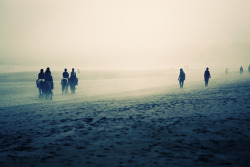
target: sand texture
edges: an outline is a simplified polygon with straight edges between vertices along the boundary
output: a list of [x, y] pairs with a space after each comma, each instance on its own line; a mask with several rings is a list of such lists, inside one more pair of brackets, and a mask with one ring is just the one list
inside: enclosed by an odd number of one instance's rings
[[0, 107], [0, 167], [39, 167], [43, 166], [50, 167], [60, 166], [89, 167], [99, 166], [103, 167], [124, 166], [138, 167], [169, 166], [250, 166], [250, 84], [249, 80], [189, 91], [185, 89], [175, 92], [132, 97], [127, 96], [118, 98], [114, 97], [88, 100], [63, 102], [58, 101], [5, 107]]

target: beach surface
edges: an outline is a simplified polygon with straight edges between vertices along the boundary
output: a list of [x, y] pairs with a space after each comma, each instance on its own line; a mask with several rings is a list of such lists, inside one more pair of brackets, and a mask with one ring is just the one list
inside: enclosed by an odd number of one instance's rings
[[[53, 101], [34, 99], [27, 103], [22, 103], [21, 99], [18, 103], [8, 102], [7, 95], [0, 97], [6, 101], [1, 103], [0, 110], [0, 166], [7, 167], [53, 167], [57, 166], [92, 167], [96, 166], [109, 167], [146, 166], [150, 167], [177, 166], [250, 166], [250, 80], [248, 75], [242, 79], [236, 79], [229, 82], [220, 81], [212, 83], [205, 89], [204, 84], [189, 86], [185, 85], [183, 90], [169, 85], [168, 89], [162, 86], [137, 90], [127, 90], [123, 92], [116, 92], [112, 95], [103, 93], [99, 95], [91, 96], [68, 95], [60, 100], [59, 93]], [[34, 95], [30, 93], [27, 98]]]

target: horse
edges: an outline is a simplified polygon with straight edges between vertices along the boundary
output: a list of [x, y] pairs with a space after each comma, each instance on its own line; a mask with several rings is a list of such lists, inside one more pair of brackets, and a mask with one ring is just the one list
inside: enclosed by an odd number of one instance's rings
[[44, 95], [44, 88], [43, 90], [45, 81], [44, 79], [37, 79], [36, 83], [37, 85], [38, 90], [39, 88], [39, 98], [42, 98]]
[[52, 99], [53, 91], [52, 93], [53, 87], [53, 82], [51, 81], [46, 81], [44, 86], [45, 98], [48, 99], [52, 100]]
[[72, 95], [73, 94], [75, 94], [75, 88], [76, 90], [75, 86], [78, 85], [78, 78], [72, 78], [72, 76], [69, 80], [69, 83]]
[[67, 78], [63, 78], [61, 81], [62, 91], [62, 95], [65, 91], [66, 95], [68, 92], [68, 79]]

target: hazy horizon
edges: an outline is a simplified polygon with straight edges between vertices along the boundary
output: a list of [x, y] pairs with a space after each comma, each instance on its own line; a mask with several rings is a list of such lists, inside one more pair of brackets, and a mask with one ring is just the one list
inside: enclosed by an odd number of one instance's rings
[[167, 0], [129, 0], [125, 1], [107, 0], [98, 0], [86, 1], [76, 0], [72, 1], [60, 0], [49, 1], [41, 0], [34, 1], [30, 0], [14, 1], [2, 0], [0, 4], [0, 22], [1, 26], [0, 37], [0, 66], [1, 72], [15, 67], [17, 71], [33, 70], [48, 67], [59, 69], [75, 67], [84, 70], [139, 70], [176, 69], [183, 68], [188, 65], [191, 69], [202, 69], [209, 68], [223, 70], [228, 67], [232, 71], [236, 71], [242, 66], [246, 69], [250, 63], [250, 14], [249, 9], [250, 1], [246, 0], [235, 1], [231, 0], [207, 0], [203, 1], [195, 0], [186, 1], [182, 0], [173, 1]]

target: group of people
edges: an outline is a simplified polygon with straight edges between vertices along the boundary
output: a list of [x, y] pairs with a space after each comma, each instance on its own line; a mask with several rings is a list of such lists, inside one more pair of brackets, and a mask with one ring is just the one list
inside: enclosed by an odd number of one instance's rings
[[[52, 91], [54, 88], [53, 78], [49, 66], [44, 73], [44, 71], [45, 70], [41, 69], [39, 75], [38, 73], [38, 78], [36, 82], [37, 84], [37, 88], [39, 88], [39, 96], [40, 98], [44, 96], [45, 94], [45, 98], [49, 95], [52, 100]], [[61, 83], [63, 88], [67, 89], [69, 84], [72, 92], [73, 93], [75, 93], [75, 85], [79, 84], [78, 83], [78, 80], [76, 76], [76, 72], [75, 72], [73, 67], [72, 70], [70, 77], [69, 78], [69, 73], [68, 73], [66, 68], [65, 67], [63, 74], [62, 73], [63, 78]], [[67, 82], [62, 82], [65, 81]]]
[[52, 81], [53, 83], [53, 78], [51, 74], [50, 68], [48, 67], [45, 72], [43, 71], [45, 70], [41, 69], [39, 74], [38, 75], [38, 79], [44, 79], [46, 81]]
[[[185, 78], [185, 74], [182, 68], [181, 67], [179, 76], [178, 81], [179, 79], [180, 88], [183, 88], [183, 86]], [[211, 77], [209, 70], [209, 68], [206, 68], [206, 72], [205, 70], [204, 75], [205, 86], [208, 86], [208, 82]], [[243, 72], [243, 68], [241, 65], [240, 70], [240, 74], [244, 73]], [[250, 64], [248, 67], [248, 71], [250, 74]], [[226, 68], [226, 75], [228, 75], [228, 68]]]
[[[243, 72], [243, 67], [241, 65], [240, 69], [240, 73], [242, 76]], [[250, 64], [248, 67], [248, 71], [250, 74]], [[227, 67], [225, 73], [226, 71], [226, 75], [228, 75], [228, 69]]]
[[49, 98], [52, 99], [52, 93], [53, 95], [52, 91], [54, 88], [53, 78], [49, 67], [48, 67], [45, 72], [43, 71], [45, 70], [41, 69], [39, 75], [38, 73], [38, 78], [36, 82], [37, 83], [37, 87], [39, 90], [39, 97], [41, 98], [45, 96], [45, 98]]
[[69, 73], [68, 73], [66, 68], [65, 68], [63, 73], [62, 75], [63, 77], [61, 81], [62, 89], [62, 95], [65, 91], [65, 93], [68, 93], [68, 86], [70, 86], [71, 91], [74, 95], [75, 91], [75, 87], [78, 83], [78, 78], [76, 76], [76, 72], [75, 72], [73, 67], [72, 70], [70, 78], [69, 77]]
[[[62, 93], [65, 91], [67, 94], [68, 86], [69, 84], [70, 86], [72, 94], [73, 93], [75, 93], [75, 87], [78, 83], [78, 80], [76, 76], [76, 73], [72, 67], [72, 69], [70, 77], [69, 76], [69, 72], [68, 74], [66, 67], [62, 75], [63, 77], [61, 81], [62, 89]], [[45, 72], [41, 68], [39, 75], [38, 73], [37, 87], [40, 88], [40, 83], [44, 83], [45, 86], [46, 84], [47, 83], [52, 83], [52, 85], [51, 89], [54, 89], [53, 78], [49, 67], [48, 67]], [[178, 78], [180, 86], [180, 88], [183, 88], [184, 82], [186, 77], [184, 72], [182, 68], [180, 69], [180, 73]], [[208, 86], [209, 79], [211, 78], [209, 68], [206, 68], [204, 75], [205, 86]], [[243, 72], [243, 68], [241, 65], [240, 70], [241, 75]], [[39, 88], [39, 96], [41, 96], [41, 92]], [[249, 64], [248, 70], [250, 73], [250, 66]], [[226, 70], [226, 74], [228, 74], [228, 67]], [[43, 81], [41, 82], [38, 81]]]
[[[243, 72], [243, 67], [241, 65], [240, 70], [240, 74], [244, 73]], [[250, 74], [250, 64], [248, 67], [248, 71]]]
[[[180, 86], [180, 88], [183, 88], [185, 78], [185, 74], [182, 68], [180, 69], [180, 73], [178, 78]], [[208, 82], [211, 77], [209, 69], [210, 68], [206, 68], [205, 73], [204, 71], [204, 76], [205, 86], [208, 86]]]

